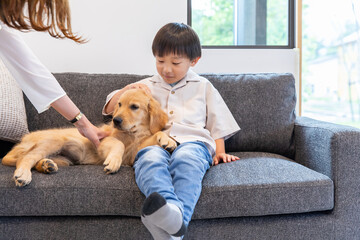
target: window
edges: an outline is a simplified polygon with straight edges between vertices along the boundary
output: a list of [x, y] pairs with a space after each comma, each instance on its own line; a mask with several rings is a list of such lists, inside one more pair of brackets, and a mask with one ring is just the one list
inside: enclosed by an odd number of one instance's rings
[[302, 115], [321, 120], [360, 127], [360, 4], [359, 0], [345, 0], [339, 1], [317, 0], [303, 0], [302, 45]]
[[294, 48], [294, 0], [188, 0], [188, 24], [192, 26], [199, 36], [202, 46], [206, 48]]

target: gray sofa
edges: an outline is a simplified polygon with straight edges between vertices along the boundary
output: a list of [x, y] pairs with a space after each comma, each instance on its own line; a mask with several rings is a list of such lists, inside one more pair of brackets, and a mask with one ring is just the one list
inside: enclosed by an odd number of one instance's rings
[[[302, 117], [295, 117], [296, 96], [294, 79], [291, 74], [268, 74], [204, 74], [219, 91], [238, 122], [242, 130], [226, 142], [227, 151], [241, 157], [238, 161], [211, 167], [203, 180], [203, 191], [184, 239], [360, 239], [360, 129], [337, 125]], [[49, 175], [33, 172], [33, 181], [28, 187], [16, 188], [12, 178], [14, 168], [0, 165], [0, 239], [152, 239], [140, 220], [140, 210], [144, 197], [135, 184], [133, 168], [123, 166], [117, 174], [105, 175], [102, 166], [76, 166], [60, 168], [57, 173]], [[101, 110], [108, 93], [147, 76], [123, 74], [96, 74], [63, 73], [55, 75], [68, 94], [93, 123], [99, 124], [104, 121]], [[29, 130], [70, 126], [59, 114], [51, 110], [39, 115], [26, 99]]]

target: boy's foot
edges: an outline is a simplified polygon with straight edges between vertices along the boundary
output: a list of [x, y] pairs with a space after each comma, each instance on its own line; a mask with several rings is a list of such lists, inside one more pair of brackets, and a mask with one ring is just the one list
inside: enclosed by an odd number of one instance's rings
[[148, 223], [152, 224], [163, 230], [173, 236], [183, 236], [186, 232], [187, 228], [184, 223], [182, 213], [180, 209], [175, 205], [167, 202], [161, 195], [156, 192], [154, 192], [147, 197], [143, 205], [142, 211], [142, 215]]
[[148, 230], [151, 234], [154, 239], [157, 240], [179, 240], [183, 239], [181, 237], [177, 237], [171, 236], [171, 235], [160, 228], [154, 225], [146, 220], [145, 217], [141, 216], [141, 220], [144, 225]]

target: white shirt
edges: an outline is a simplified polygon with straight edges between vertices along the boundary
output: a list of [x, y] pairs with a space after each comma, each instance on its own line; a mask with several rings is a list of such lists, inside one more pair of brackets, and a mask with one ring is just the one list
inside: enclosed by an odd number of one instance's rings
[[[166, 126], [164, 131], [180, 143], [192, 141], [202, 141], [207, 145], [212, 155], [215, 153], [216, 147], [214, 139], [224, 138], [225, 140], [235, 134], [240, 128], [219, 93], [210, 82], [206, 79], [189, 70], [185, 78], [180, 81], [173, 87], [167, 83], [158, 75], [141, 80], [137, 83], [147, 84], [154, 98], [160, 102], [162, 108], [169, 115], [169, 121]], [[118, 90], [116, 90], [108, 95], [105, 106], [110, 100]]]
[[58, 82], [48, 69], [43, 65], [26, 44], [20, 35], [17, 30], [8, 27], [0, 21], [0, 57], [9, 71], [18, 83], [20, 87], [39, 113], [43, 112], [49, 108], [51, 103], [66, 95], [66, 94]]

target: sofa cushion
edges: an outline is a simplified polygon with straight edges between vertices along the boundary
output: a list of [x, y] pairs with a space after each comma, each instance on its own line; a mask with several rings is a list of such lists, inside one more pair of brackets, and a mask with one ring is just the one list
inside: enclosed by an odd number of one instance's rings
[[240, 157], [240, 160], [225, 164], [220, 164], [210, 168], [203, 181], [203, 191], [194, 214], [194, 218], [215, 218], [245, 216], [255, 216], [309, 212], [329, 210], [334, 207], [334, 185], [332, 180], [326, 176], [301, 165], [285, 157], [275, 154], [255, 152], [243, 152], [234, 154]]
[[11, 74], [5, 66], [0, 58], [0, 100], [0, 140], [3, 140], [12, 142], [16, 142], [20, 140], [24, 134], [28, 133], [28, 128], [26, 115], [24, 102], [23, 97], [23, 93], [18, 84]]
[[[236, 153], [241, 159], [235, 162], [213, 166], [206, 174], [203, 183], [203, 191], [195, 210], [193, 219], [199, 219], [244, 216], [253, 216], [294, 213], [328, 210], [334, 208], [333, 183], [328, 177], [313, 171], [286, 158], [275, 154], [251, 152], [253, 153]], [[0, 165], [0, 216], [21, 216], [108, 215], [140, 216], [140, 209], [145, 198], [138, 188], [135, 182], [133, 168], [123, 166], [117, 174], [109, 175], [104, 174], [102, 166], [79, 166], [63, 167], [55, 174], [46, 175], [33, 171], [33, 179], [30, 185], [23, 188], [16, 188], [12, 177], [14, 168]]]
[[295, 80], [292, 74], [284, 73], [259, 73], [255, 74], [204, 74], [203, 76], [210, 80], [223, 97], [227, 105], [240, 126], [241, 130], [226, 142], [227, 151], [257, 151], [275, 153], [293, 158], [294, 154], [293, 139], [293, 132], [295, 120], [296, 93], [295, 84]]

